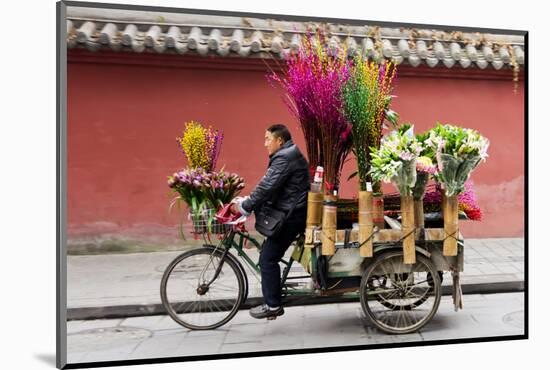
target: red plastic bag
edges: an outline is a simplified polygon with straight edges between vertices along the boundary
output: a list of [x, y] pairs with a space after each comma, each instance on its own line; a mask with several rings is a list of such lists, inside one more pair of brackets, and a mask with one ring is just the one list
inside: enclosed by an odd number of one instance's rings
[[[234, 230], [244, 233], [248, 233], [244, 225], [244, 222], [247, 218], [239, 212], [235, 213], [230, 209], [233, 203], [225, 204], [225, 205], [216, 213], [215, 217], [218, 222], [224, 224], [231, 223]], [[245, 238], [244, 246], [247, 248], [247, 239]]]
[[242, 216], [240, 212], [235, 213], [231, 211], [231, 209], [232, 203], [227, 203], [229, 204], [225, 204], [216, 214], [215, 217], [218, 222], [222, 223], [233, 222], [237, 220]]

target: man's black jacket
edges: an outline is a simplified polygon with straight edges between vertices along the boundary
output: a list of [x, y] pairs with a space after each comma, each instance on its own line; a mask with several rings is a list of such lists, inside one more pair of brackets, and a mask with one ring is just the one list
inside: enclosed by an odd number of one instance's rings
[[304, 210], [307, 206], [307, 194], [310, 188], [310, 181], [309, 166], [307, 161], [291, 139], [282, 145], [280, 149], [271, 155], [267, 172], [251, 193], [249, 198], [242, 203], [242, 208], [248, 212], [258, 210], [267, 202], [271, 202], [270, 205], [279, 210], [287, 212], [294, 206], [297, 211]]

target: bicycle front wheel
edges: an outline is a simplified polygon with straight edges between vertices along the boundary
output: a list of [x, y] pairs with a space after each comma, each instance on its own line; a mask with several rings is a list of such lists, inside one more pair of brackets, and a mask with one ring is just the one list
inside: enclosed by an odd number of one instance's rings
[[184, 327], [195, 330], [205, 330], [212, 329], [222, 326], [235, 316], [244, 298], [244, 279], [241, 271], [234, 261], [227, 255], [222, 262], [223, 250], [211, 248], [200, 248], [183, 253], [173, 260], [164, 272], [161, 282], [161, 297], [163, 305], [170, 317]]

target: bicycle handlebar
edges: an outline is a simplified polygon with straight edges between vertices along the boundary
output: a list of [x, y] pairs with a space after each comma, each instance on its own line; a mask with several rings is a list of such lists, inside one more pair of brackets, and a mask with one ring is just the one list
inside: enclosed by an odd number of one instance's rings
[[247, 219], [248, 217], [245, 215], [240, 215], [242, 216], [233, 221], [231, 221], [223, 222], [224, 225], [236, 225], [244, 223]]

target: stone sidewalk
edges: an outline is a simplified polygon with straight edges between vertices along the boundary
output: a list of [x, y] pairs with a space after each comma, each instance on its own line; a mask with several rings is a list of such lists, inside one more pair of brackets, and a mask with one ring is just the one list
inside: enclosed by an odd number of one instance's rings
[[[67, 314], [69, 320], [138, 316], [163, 313], [160, 297], [160, 282], [164, 269], [180, 252], [153, 252], [145, 253], [73, 256], [68, 256], [67, 271]], [[460, 275], [464, 294], [473, 294], [523, 291], [524, 283], [524, 240], [520, 238], [508, 239], [466, 239], [465, 244], [464, 272]], [[260, 277], [241, 260], [247, 272], [249, 283], [249, 297], [246, 307], [261, 302], [261, 292]], [[302, 276], [306, 274], [300, 264], [294, 263], [289, 275]], [[258, 261], [258, 253], [256, 249], [247, 249], [246, 251], [253, 261]], [[452, 283], [450, 274], [446, 273], [443, 280], [444, 293], [449, 290], [444, 288]], [[287, 250], [286, 259], [288, 259], [293, 249]], [[315, 300], [309, 303], [320, 303]]]

